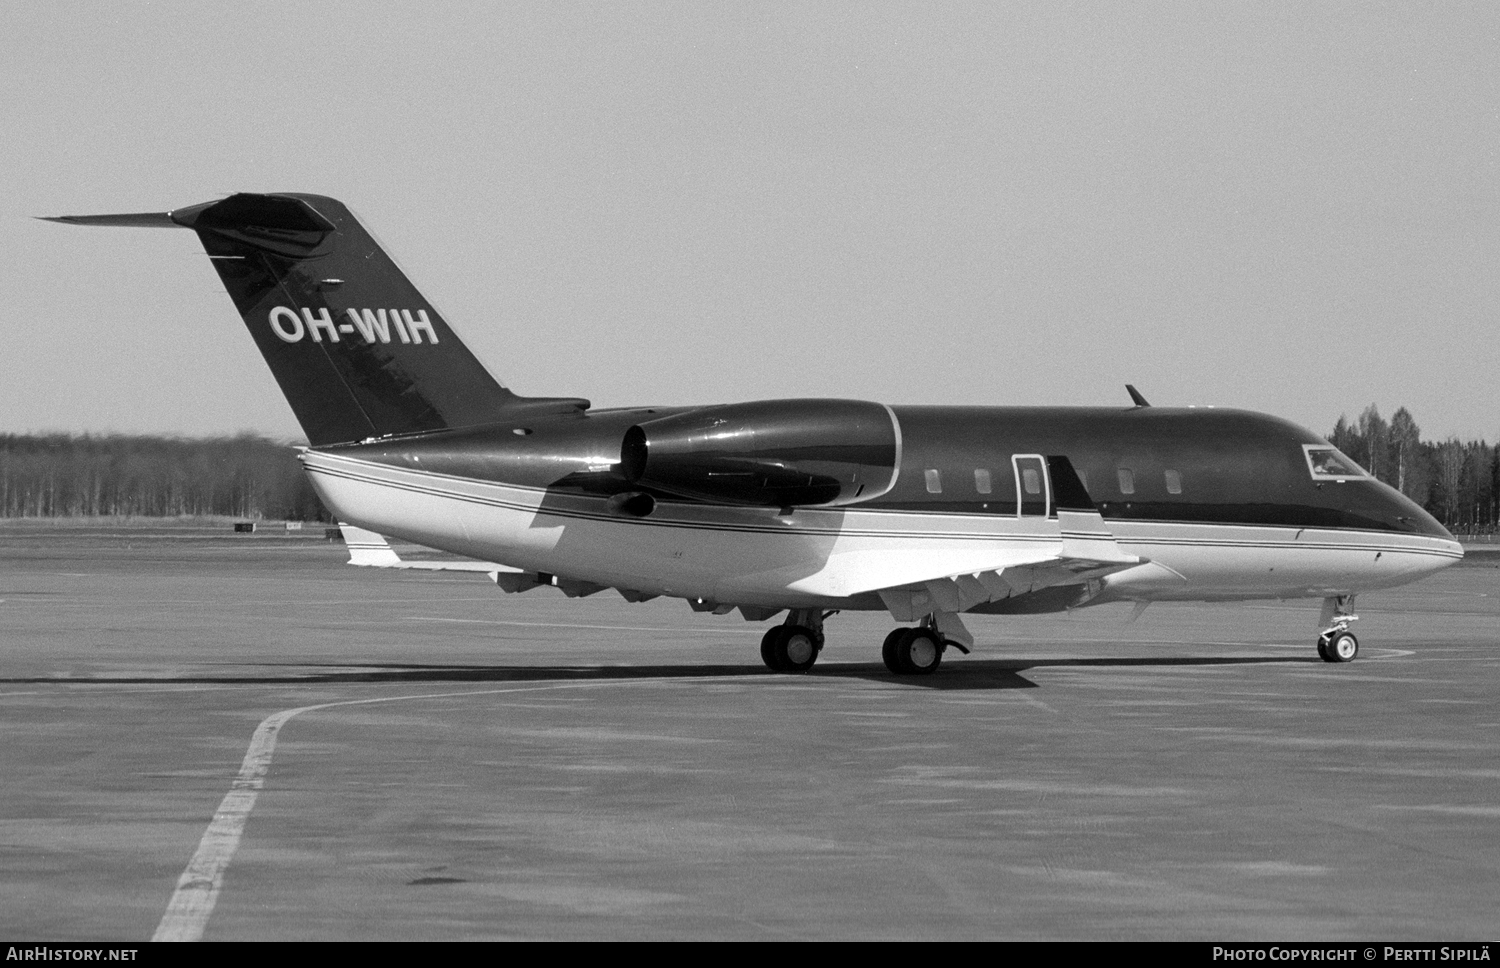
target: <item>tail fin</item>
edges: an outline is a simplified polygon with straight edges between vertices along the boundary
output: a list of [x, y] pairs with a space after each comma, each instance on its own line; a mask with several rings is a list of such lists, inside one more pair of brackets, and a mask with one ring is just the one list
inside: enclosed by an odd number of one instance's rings
[[497, 422], [519, 409], [563, 412], [588, 408], [588, 401], [575, 399], [530, 399], [517, 396], [496, 381], [343, 204], [321, 195], [290, 194], [241, 194], [164, 214], [73, 216], [53, 219], [74, 224], [130, 226], [182, 226], [195, 230], [313, 446]]

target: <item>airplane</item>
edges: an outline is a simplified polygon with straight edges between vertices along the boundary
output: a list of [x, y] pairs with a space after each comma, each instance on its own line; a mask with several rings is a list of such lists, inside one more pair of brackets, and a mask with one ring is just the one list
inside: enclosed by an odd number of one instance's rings
[[[240, 194], [163, 213], [54, 217], [50, 221], [99, 226], [188, 228], [195, 231], [308, 438], [298, 458], [329, 511], [354, 528], [461, 555], [511, 593], [550, 585], [575, 598], [613, 589], [630, 602], [680, 597], [695, 610], [764, 621], [786, 614], [762, 636], [761, 659], [774, 672], [811, 670], [824, 646], [826, 619], [843, 610], [884, 611], [899, 623], [882, 641], [882, 659], [894, 675], [930, 675], [951, 647], [967, 654], [975, 644], [962, 615], [1047, 613], [1120, 602], [1197, 601], [1322, 598], [1315, 645], [1321, 659], [1339, 664], [1356, 658], [1354, 596], [1418, 580], [1462, 558], [1459, 542], [1419, 505], [1370, 475], [1320, 436], [1276, 417], [1244, 410], [1153, 407], [1131, 386], [1131, 407], [910, 406], [849, 399], [782, 399], [683, 407], [593, 408], [585, 398], [518, 396], [492, 376], [343, 203], [317, 194]], [[372, 542], [364, 564], [394, 564]]]

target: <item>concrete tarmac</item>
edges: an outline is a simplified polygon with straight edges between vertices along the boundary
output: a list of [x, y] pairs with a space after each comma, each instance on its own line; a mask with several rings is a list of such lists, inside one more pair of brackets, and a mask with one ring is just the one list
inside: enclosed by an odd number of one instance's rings
[[1486, 940], [1500, 921], [1500, 575], [1483, 555], [1411, 587], [1360, 597], [1362, 657], [1350, 665], [1325, 665], [1314, 654], [1317, 602], [1154, 606], [1129, 626], [1127, 605], [1025, 618], [974, 618], [975, 655], [951, 654], [931, 678], [894, 678], [878, 660], [889, 617], [854, 613], [830, 619], [828, 648], [810, 675], [774, 675], [759, 665], [760, 624], [692, 613], [681, 601], [629, 605], [610, 593], [569, 601], [553, 588], [506, 596], [478, 575], [357, 570], [316, 534], [229, 536], [220, 529], [9, 526], [0, 535], [0, 937], [33, 940], [144, 941], [161, 926], [169, 903], [269, 716], [315, 705], [282, 723], [201, 931], [205, 939], [915, 939]]

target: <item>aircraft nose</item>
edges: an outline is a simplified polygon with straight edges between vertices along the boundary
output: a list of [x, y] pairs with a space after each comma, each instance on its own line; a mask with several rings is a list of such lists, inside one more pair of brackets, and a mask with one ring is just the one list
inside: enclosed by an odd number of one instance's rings
[[1388, 506], [1387, 512], [1398, 530], [1444, 539], [1457, 546], [1457, 540], [1439, 521], [1409, 497], [1382, 484], [1380, 489], [1386, 492], [1387, 499], [1384, 503]]
[[1451, 565], [1465, 556], [1462, 545], [1438, 520], [1407, 497], [1396, 492], [1396, 505], [1393, 517], [1400, 530], [1420, 535], [1431, 540], [1425, 542], [1430, 550], [1436, 544], [1438, 554], [1425, 553], [1417, 570], [1423, 574], [1434, 572]]

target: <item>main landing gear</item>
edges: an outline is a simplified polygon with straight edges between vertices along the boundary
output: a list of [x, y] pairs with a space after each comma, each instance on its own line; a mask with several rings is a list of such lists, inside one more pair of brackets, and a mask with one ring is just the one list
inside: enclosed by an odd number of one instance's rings
[[[886, 636], [881, 653], [887, 667], [896, 675], [926, 675], [937, 669], [947, 648], [953, 647], [968, 655], [972, 637], [956, 614], [938, 613], [926, 617], [917, 627], [898, 627]], [[834, 612], [818, 609], [795, 609], [790, 611], [784, 623], [767, 629], [761, 641], [761, 657], [771, 671], [788, 673], [807, 672], [815, 664], [824, 644], [823, 622]]]
[[1357, 638], [1348, 630], [1348, 626], [1359, 618], [1352, 611], [1354, 599], [1352, 595], [1326, 597], [1320, 623], [1321, 630], [1317, 642], [1318, 655], [1326, 662], [1335, 663], [1350, 662], [1358, 656], [1359, 645]]
[[[941, 627], [942, 616], [930, 616], [915, 628], [899, 627], [887, 634], [882, 647], [882, 657], [888, 669], [896, 675], [924, 675], [932, 673], [939, 667], [944, 653], [950, 645], [968, 655], [969, 649], [955, 637], [946, 635]], [[958, 622], [954, 629], [955, 634], [962, 634], [962, 623]], [[955, 616], [949, 619], [950, 625], [956, 620]]]
[[824, 644], [823, 623], [828, 614], [819, 609], [792, 609], [784, 624], [768, 629], [761, 641], [761, 655], [766, 667], [777, 672], [805, 672], [812, 668]]
[[896, 675], [918, 675], [929, 674], [937, 669], [940, 664], [945, 646], [933, 631], [919, 626], [914, 628], [897, 627], [886, 636], [882, 648], [882, 657], [888, 669]]

